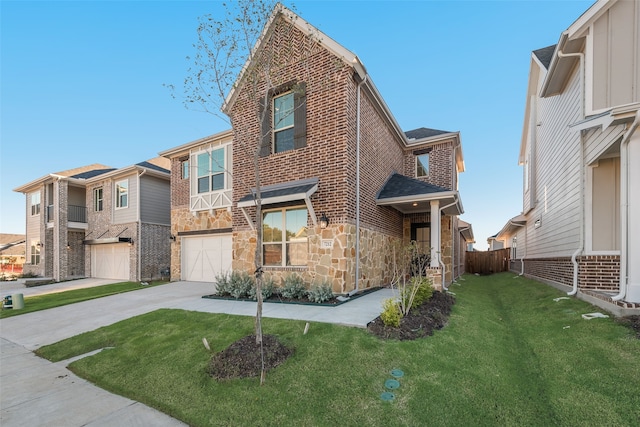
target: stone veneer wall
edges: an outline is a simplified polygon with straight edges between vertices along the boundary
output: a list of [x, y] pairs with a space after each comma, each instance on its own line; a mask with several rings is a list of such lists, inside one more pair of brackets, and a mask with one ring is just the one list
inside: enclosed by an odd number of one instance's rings
[[[181, 245], [180, 234], [184, 233], [210, 230], [212, 234], [219, 230], [231, 230], [232, 226], [232, 220], [231, 213], [226, 209], [222, 209], [214, 210], [212, 214], [207, 211], [196, 212], [195, 216], [188, 206], [183, 206], [171, 209], [171, 225], [170, 234], [177, 237], [170, 243], [170, 256], [171, 280], [181, 280]], [[234, 243], [235, 241], [235, 232], [234, 234]]]

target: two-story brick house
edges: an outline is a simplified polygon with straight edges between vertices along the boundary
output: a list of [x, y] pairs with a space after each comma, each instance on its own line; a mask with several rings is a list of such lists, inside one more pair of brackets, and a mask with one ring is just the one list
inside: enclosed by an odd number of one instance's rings
[[26, 195], [26, 246], [27, 260], [23, 271], [59, 281], [85, 277], [96, 277], [120, 280], [141, 280], [159, 276], [159, 270], [169, 268], [170, 232], [170, 175], [166, 159], [161, 158], [118, 169], [96, 164], [47, 175], [15, 189]]
[[[415, 240], [431, 257], [431, 272], [437, 284], [449, 283], [464, 270], [459, 259], [471, 235], [469, 223], [460, 228], [457, 216], [463, 212], [458, 189], [458, 174], [464, 170], [460, 133], [421, 128], [406, 133], [401, 130], [358, 57], [279, 5], [255, 49], [257, 61], [262, 53], [288, 55], [282, 58], [266, 103], [253, 96], [242, 74], [227, 99], [224, 111], [231, 119], [233, 129], [164, 151], [159, 154], [171, 159], [172, 165], [172, 279], [213, 281], [217, 273], [232, 270], [253, 272], [256, 243], [256, 216], [254, 155], [261, 140], [259, 160], [263, 231], [262, 262], [265, 273], [276, 280], [294, 272], [302, 275], [308, 283], [330, 282], [337, 294], [390, 283], [393, 244]], [[266, 110], [268, 119], [261, 125], [259, 117]], [[265, 81], [257, 82], [266, 94]], [[278, 50], [284, 44], [291, 48]]]

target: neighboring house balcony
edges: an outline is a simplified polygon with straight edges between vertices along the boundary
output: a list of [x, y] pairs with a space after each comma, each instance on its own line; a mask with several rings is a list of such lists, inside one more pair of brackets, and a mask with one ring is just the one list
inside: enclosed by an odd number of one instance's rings
[[[67, 228], [85, 229], [84, 230], [88, 229], [87, 216], [87, 209], [85, 206], [67, 205]], [[54, 227], [55, 216], [55, 212], [54, 205], [48, 205], [46, 211], [46, 217], [47, 227], [50, 228]]]

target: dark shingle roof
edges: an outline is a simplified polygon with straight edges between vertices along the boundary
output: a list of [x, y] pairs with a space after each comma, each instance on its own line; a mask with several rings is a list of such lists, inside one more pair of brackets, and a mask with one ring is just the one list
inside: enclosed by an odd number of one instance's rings
[[138, 166], [150, 169], [169, 174], [171, 172], [170, 171], [166, 169], [146, 161], [145, 161], [135, 164]]
[[421, 139], [439, 135], [444, 134], [451, 133], [451, 132], [433, 129], [421, 127], [416, 129], [405, 132], [406, 137], [409, 139]]
[[553, 53], [555, 52], [556, 45], [550, 46], [533, 51], [533, 52], [543, 65], [548, 69], [551, 61], [553, 57]]
[[71, 176], [71, 178], [83, 179], [87, 179], [115, 170], [115, 168], [108, 168], [104, 169], [97, 169], [84, 172], [74, 175]]
[[[293, 195], [298, 194], [302, 194], [306, 193], [312, 189], [318, 182], [306, 182], [298, 184], [293, 184], [290, 186], [280, 186], [279, 188], [271, 189], [266, 188], [261, 190], [261, 200], [265, 200], [271, 198], [281, 197]], [[238, 203], [253, 201], [254, 199], [254, 192], [252, 192], [247, 194], [238, 201]]]
[[413, 196], [444, 192], [449, 192], [450, 190], [415, 179], [407, 177], [397, 173], [393, 173], [378, 193], [377, 200], [396, 198], [396, 197]]

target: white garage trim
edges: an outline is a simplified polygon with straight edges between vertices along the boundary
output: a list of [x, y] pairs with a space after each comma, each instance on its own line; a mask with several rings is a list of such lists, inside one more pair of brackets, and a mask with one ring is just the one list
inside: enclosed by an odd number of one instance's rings
[[197, 236], [185, 236], [181, 237], [181, 262], [182, 280], [193, 281], [213, 282], [216, 276], [222, 273], [227, 273], [231, 272], [232, 266], [232, 234], [215, 234], [217, 235]]

